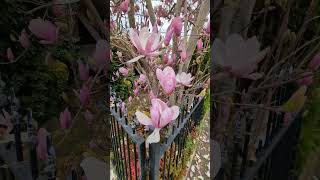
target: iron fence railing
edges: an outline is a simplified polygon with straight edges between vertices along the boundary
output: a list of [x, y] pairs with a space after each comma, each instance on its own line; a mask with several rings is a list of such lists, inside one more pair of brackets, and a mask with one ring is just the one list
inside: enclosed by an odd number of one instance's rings
[[[291, 121], [286, 121], [284, 113], [273, 112], [269, 111], [265, 131], [261, 132], [262, 137], [258, 138], [256, 133], [254, 133], [256, 126], [253, 126], [253, 122], [258, 120], [256, 116], [246, 116], [247, 112], [243, 112], [241, 117], [236, 122], [234, 129], [241, 132], [235, 133], [232, 152], [232, 157], [230, 158], [232, 161], [230, 166], [220, 168], [218, 175], [213, 179], [218, 180], [228, 179], [237, 180], [290, 180], [295, 178], [291, 172], [294, 170], [294, 166], [298, 149], [297, 147], [301, 123], [301, 113], [291, 113]], [[280, 106], [289, 99], [296, 89], [296, 84], [288, 84], [277, 89], [273, 95], [272, 100], [276, 106]], [[257, 139], [259, 139], [253, 153], [256, 159], [252, 161], [252, 150], [250, 146], [252, 142]], [[242, 117], [246, 121], [239, 121]]]
[[[37, 137], [38, 127], [37, 122], [32, 118], [32, 110], [20, 108], [15, 99], [14, 93], [12, 93], [10, 100], [8, 104], [0, 108], [1, 110], [6, 109], [10, 115], [10, 119], [13, 124], [13, 128], [11, 133], [4, 138], [0, 140], [0, 180], [37, 180], [41, 177], [47, 180], [55, 180], [56, 177], [55, 155], [54, 151], [51, 137], [47, 134], [47, 149], [48, 159], [44, 163], [40, 174], [39, 168], [40, 169], [37, 157], [37, 152], [36, 148], [37, 144]], [[23, 120], [22, 114], [27, 114], [27, 119]]]
[[113, 96], [114, 101], [111, 110], [111, 127], [112, 150], [113, 156], [112, 161], [119, 179], [137, 180], [138, 179], [143, 180], [148, 179], [152, 180], [161, 179], [174, 179], [174, 171], [184, 166], [186, 164], [184, 154], [187, 136], [195, 129], [193, 128], [200, 123], [202, 110], [200, 104], [204, 105], [202, 98], [195, 98], [185, 97], [182, 101], [180, 107], [180, 114], [173, 124], [169, 126], [167, 135], [160, 135], [165, 137], [158, 143], [153, 143], [146, 147], [146, 143], [142, 131], [138, 129], [136, 117], [128, 117], [127, 109], [121, 111], [121, 100]]

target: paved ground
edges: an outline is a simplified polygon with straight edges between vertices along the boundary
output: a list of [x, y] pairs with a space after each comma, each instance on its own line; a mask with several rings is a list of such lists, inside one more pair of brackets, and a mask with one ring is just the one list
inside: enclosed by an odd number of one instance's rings
[[204, 128], [201, 134], [196, 140], [196, 141], [200, 143], [198, 144], [190, 166], [188, 174], [186, 178], [188, 180], [209, 180], [210, 178], [210, 144], [209, 127], [209, 118], [204, 118]]

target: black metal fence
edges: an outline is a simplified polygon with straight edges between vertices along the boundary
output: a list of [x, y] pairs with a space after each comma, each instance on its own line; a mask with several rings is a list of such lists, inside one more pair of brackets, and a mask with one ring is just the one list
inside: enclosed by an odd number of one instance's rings
[[[235, 130], [244, 132], [235, 133], [232, 153], [232, 157], [228, 159], [232, 159], [231, 166], [228, 166], [229, 170], [223, 167], [215, 178], [215, 180], [229, 179], [236, 180], [286, 180], [297, 179], [292, 172], [296, 161], [298, 141], [301, 123], [301, 113], [291, 113], [291, 120], [286, 120], [284, 113], [278, 113], [269, 111], [269, 114], [265, 126], [265, 131], [261, 132], [262, 137], [257, 137], [257, 133], [254, 133], [257, 129], [253, 122], [259, 120], [254, 116], [246, 116], [246, 112], [242, 113], [246, 121], [239, 121], [235, 123], [236, 125]], [[295, 84], [291, 84], [278, 88], [273, 95], [272, 99], [275, 106], [280, 106], [290, 98], [293, 93], [297, 88]], [[256, 148], [252, 149], [252, 145], [253, 141], [256, 141]], [[240, 129], [246, 129], [244, 130], [238, 130]], [[256, 158], [252, 158], [253, 155]]]
[[124, 113], [121, 109], [121, 100], [113, 96], [114, 101], [111, 110], [111, 127], [112, 151], [113, 155], [112, 162], [119, 179], [138, 180], [138, 179], [143, 180], [148, 179], [152, 180], [161, 179], [172, 179], [176, 176], [175, 172], [179, 169], [184, 167], [185, 163], [186, 140], [188, 136], [200, 122], [203, 102], [202, 98], [193, 98], [185, 97], [180, 106], [180, 114], [173, 124], [169, 126], [168, 134], [160, 136], [164, 138], [158, 143], [153, 143], [147, 148], [146, 144], [143, 131], [134, 116], [129, 118], [125, 109]]
[[[37, 157], [37, 137], [38, 127], [37, 122], [33, 119], [31, 109], [26, 109], [20, 108], [15, 99], [14, 93], [11, 98], [5, 106], [0, 108], [8, 111], [10, 115], [10, 119], [13, 124], [13, 128], [11, 133], [5, 138], [0, 140], [0, 180], [36, 180], [41, 177], [50, 180], [55, 180], [56, 176], [55, 155], [51, 138], [48, 134], [47, 139], [47, 153], [48, 157], [46, 161], [45, 160], [40, 168]], [[20, 114], [26, 114], [27, 116], [26, 120], [23, 120], [23, 116]]]

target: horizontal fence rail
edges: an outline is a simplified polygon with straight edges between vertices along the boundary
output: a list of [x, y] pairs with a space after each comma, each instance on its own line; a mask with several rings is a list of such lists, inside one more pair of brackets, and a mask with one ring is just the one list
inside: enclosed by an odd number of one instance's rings
[[113, 92], [113, 97], [114, 101], [111, 105], [111, 126], [112, 150], [113, 156], [112, 161], [119, 179], [137, 180], [154, 179], [173, 179], [175, 169], [183, 167], [185, 162], [183, 158], [186, 144], [186, 138], [200, 121], [201, 117], [199, 115], [202, 111], [200, 104], [204, 104], [202, 98], [197, 98], [185, 97], [182, 101], [180, 108], [180, 112], [179, 116], [172, 125], [168, 125], [169, 134], [165, 135], [161, 135], [162, 139], [159, 143], [154, 143], [146, 146], [144, 132], [139, 129], [139, 124], [135, 117], [128, 117], [126, 108], [121, 108], [122, 102], [121, 100], [116, 98]]

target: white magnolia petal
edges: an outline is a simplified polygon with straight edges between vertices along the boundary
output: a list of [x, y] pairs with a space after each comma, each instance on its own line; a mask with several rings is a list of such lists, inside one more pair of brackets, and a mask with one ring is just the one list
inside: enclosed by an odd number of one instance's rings
[[146, 144], [157, 143], [160, 141], [160, 129], [162, 128], [155, 128], [153, 132], [150, 134], [146, 140]]
[[137, 118], [137, 119], [139, 122], [140, 123], [144, 125], [153, 125], [152, 120], [147, 116], [143, 113], [139, 111], [138, 110], [135, 114]]
[[140, 40], [138, 34], [134, 29], [130, 28], [129, 33], [129, 37], [134, 46], [139, 50], [142, 48], [141, 45]]
[[180, 108], [177, 106], [172, 106], [171, 108], [173, 111], [173, 119], [171, 120], [174, 120], [178, 117], [180, 112]]

